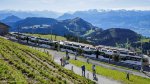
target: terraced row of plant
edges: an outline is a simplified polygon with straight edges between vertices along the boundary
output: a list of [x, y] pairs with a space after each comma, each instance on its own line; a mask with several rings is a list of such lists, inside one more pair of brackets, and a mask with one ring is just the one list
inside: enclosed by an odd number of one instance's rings
[[[81, 77], [79, 78], [78, 75], [74, 74], [71, 74], [73, 73], [69, 71], [68, 73], [68, 70], [61, 68], [62, 67], [53, 62], [50, 62], [53, 60], [47, 56], [42, 56], [42, 54], [40, 58], [40, 55], [38, 55], [39, 57], [37, 58], [39, 58], [50, 65], [54, 67], [52, 68], [57, 68], [58, 73], [64, 74], [65, 78], [69, 77], [67, 78], [69, 78], [69, 80], [75, 79], [79, 81], [80, 83], [81, 81], [77, 79], [80, 79], [83, 81], [84, 80], [83, 77]], [[32, 54], [36, 55], [39, 53], [37, 52], [32, 52]], [[27, 49], [26, 52], [28, 51]], [[30, 53], [29, 51], [28, 53]], [[68, 74], [69, 76], [67, 76]]]
[[14, 83], [12, 82], [22, 83], [26, 84], [27, 82], [23, 75], [24, 74], [20, 74], [22, 73], [16, 69], [12, 67], [7, 63], [3, 60], [0, 60], [0, 84], [4, 83], [2, 84], [7, 83]]
[[65, 69], [53, 62], [51, 56], [48, 54], [40, 52], [41, 51], [34, 50], [26, 46], [25, 46], [0, 38], [0, 59], [1, 57], [0, 64], [0, 71], [1, 75], [0, 76], [0, 82], [12, 83], [16, 83], [20, 84], [24, 83], [24, 84], [29, 83], [33, 83], [52, 84], [56, 84], [54, 83], [60, 84], [64, 84], [69, 83], [67, 84], [74, 83], [83, 83], [81, 84], [90, 83], [95, 83], [91, 81], [73, 73], [72, 71], [68, 70]]

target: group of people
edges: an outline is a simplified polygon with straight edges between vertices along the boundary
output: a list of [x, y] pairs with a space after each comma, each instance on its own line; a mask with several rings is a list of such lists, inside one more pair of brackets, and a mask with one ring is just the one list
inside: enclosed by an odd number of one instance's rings
[[[96, 67], [93, 63], [92, 68], [93, 76], [93, 80], [97, 80], [96, 75], [96, 68], [94, 67]], [[85, 76], [85, 68], [86, 70], [85, 65], [83, 65], [81, 66], [82, 72], [82, 76], [86, 77]]]

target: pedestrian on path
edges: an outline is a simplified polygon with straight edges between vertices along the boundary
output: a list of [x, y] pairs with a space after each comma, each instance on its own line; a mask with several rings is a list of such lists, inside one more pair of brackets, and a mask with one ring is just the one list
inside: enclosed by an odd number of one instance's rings
[[66, 58], [68, 55], [68, 50], [66, 50]]
[[75, 56], [75, 60], [77, 60], [78, 53], [76, 52]]
[[130, 79], [129, 74], [129, 72], [127, 72], [126, 79], [130, 80], [128, 79]]
[[89, 65], [89, 58], [87, 56], [87, 62]]
[[83, 65], [81, 66], [82, 72], [82, 76], [86, 77], [85, 76], [85, 65]]
[[63, 61], [61, 57], [60, 62], [61, 62], [61, 66], [63, 66]]
[[92, 66], [93, 76], [93, 80], [96, 80], [96, 71], [94, 63]]
[[68, 50], [66, 50], [66, 57], [68, 61], [70, 59]]

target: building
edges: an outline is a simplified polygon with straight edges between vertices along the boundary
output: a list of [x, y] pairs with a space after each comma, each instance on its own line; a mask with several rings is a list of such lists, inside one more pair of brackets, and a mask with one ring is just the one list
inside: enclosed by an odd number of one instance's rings
[[9, 30], [9, 26], [5, 24], [0, 22], [0, 35], [3, 35], [1, 36], [8, 34]]

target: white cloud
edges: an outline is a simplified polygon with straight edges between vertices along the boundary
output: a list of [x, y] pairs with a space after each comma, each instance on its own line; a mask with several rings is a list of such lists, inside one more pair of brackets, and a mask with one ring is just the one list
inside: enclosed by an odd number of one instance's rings
[[149, 4], [150, 2], [150, 0], [1, 0], [0, 6], [1, 5], [0, 9], [8, 9], [25, 10], [50, 10], [62, 12], [67, 11], [85, 10], [92, 9], [139, 9], [150, 10]]

